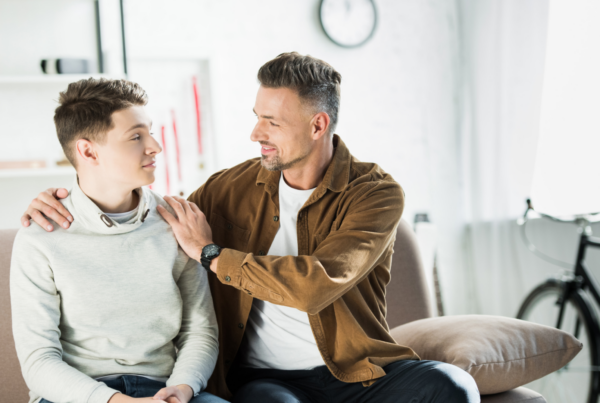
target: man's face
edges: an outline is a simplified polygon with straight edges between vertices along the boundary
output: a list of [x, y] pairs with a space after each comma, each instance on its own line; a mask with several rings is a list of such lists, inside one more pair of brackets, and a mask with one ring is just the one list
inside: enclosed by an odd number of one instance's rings
[[313, 142], [311, 135], [311, 114], [302, 103], [296, 92], [287, 88], [268, 88], [261, 86], [258, 91], [253, 112], [257, 115], [258, 121], [251, 135], [251, 140], [261, 143], [262, 165], [267, 169], [272, 171], [289, 169], [294, 166], [300, 166], [312, 150]]
[[143, 106], [133, 106], [126, 109], [118, 111], [111, 115], [114, 126], [106, 135], [106, 141], [102, 144], [94, 144], [97, 152], [99, 165], [103, 175], [113, 183], [135, 188], [153, 183], [155, 179], [154, 172], [156, 168], [155, 163], [155, 156], [163, 150], [150, 133], [152, 123]]

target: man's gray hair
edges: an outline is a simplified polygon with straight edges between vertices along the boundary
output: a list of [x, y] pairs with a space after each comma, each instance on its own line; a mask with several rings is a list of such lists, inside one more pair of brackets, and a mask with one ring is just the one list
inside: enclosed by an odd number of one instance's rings
[[326, 62], [308, 55], [303, 56], [296, 52], [282, 53], [274, 59], [264, 64], [258, 71], [258, 79], [261, 85], [268, 88], [289, 88], [297, 92], [301, 100], [309, 106], [315, 112], [325, 112], [330, 116], [329, 135], [333, 134], [337, 124], [340, 105], [340, 95], [341, 75]]

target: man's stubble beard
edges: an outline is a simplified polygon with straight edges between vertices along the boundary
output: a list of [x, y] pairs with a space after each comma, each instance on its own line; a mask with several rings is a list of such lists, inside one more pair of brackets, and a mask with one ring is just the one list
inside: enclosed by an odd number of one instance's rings
[[263, 166], [269, 171], [281, 171], [286, 170], [291, 168], [298, 163], [307, 158], [310, 153], [310, 151], [302, 156], [288, 162], [282, 162], [280, 157], [277, 154], [270, 163], [267, 161], [267, 157], [263, 155], [261, 157], [261, 162]]

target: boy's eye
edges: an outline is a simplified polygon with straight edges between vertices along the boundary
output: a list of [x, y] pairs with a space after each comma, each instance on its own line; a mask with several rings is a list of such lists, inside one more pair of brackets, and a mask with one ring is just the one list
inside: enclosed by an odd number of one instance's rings
[[131, 140], [140, 140], [140, 136], [139, 135], [135, 135], [135, 137]]

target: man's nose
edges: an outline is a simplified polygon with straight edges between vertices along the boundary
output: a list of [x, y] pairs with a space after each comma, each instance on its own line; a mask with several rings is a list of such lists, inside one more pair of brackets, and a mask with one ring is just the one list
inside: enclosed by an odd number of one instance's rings
[[261, 124], [261, 122], [257, 122], [252, 132], [250, 137], [252, 141], [256, 142], [261, 141], [266, 141], [268, 138], [268, 134], [267, 136], [266, 132]]

